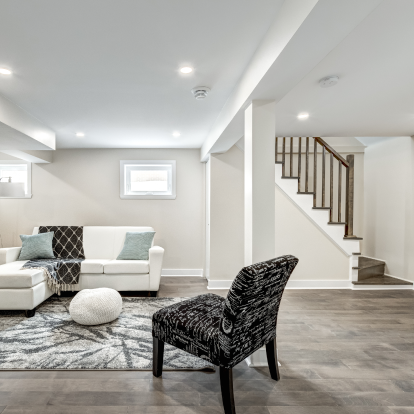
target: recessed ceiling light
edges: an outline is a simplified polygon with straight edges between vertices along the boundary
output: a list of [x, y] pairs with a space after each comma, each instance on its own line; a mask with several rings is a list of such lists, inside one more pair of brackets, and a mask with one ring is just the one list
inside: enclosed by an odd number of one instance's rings
[[184, 74], [188, 74], [192, 72], [194, 70], [190, 67], [182, 67], [180, 70], [180, 72]]
[[83, 137], [86, 135], [82, 132], [77, 132], [75, 135], [78, 137]]
[[310, 116], [309, 115], [308, 113], [302, 113], [298, 115], [297, 118], [300, 119], [306, 119]]
[[8, 69], [4, 68], [0, 68], [0, 74], [7, 75], [8, 75], [12, 74], [12, 71]]
[[173, 137], [179, 137], [181, 135], [180, 132], [176, 131], [175, 131], [172, 133]]

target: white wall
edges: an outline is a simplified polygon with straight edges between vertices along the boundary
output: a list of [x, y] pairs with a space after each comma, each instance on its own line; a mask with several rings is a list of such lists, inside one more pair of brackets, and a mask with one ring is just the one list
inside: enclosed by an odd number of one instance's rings
[[275, 185], [276, 219], [275, 225], [276, 239], [275, 257], [290, 254], [294, 255], [299, 259], [299, 263], [292, 275], [290, 280], [349, 280], [349, 259], [283, 192]]
[[414, 231], [413, 204], [414, 180], [413, 175], [414, 167], [414, 137], [395, 137], [369, 146], [365, 153], [365, 228], [363, 253], [368, 256], [387, 261], [386, 273], [399, 277], [414, 280]]
[[210, 221], [210, 280], [233, 280], [244, 265], [244, 153], [234, 145], [230, 150], [223, 154], [213, 154], [210, 158]]
[[[32, 199], [0, 199], [0, 231], [4, 247], [20, 245], [19, 234], [31, 234], [33, 227], [40, 225], [138, 225], [152, 226], [156, 230], [155, 243], [165, 248], [164, 262], [163, 267], [169, 269], [204, 269], [205, 210], [204, 165], [199, 161], [199, 149], [74, 149], [72, 150], [55, 150], [52, 164], [32, 164]], [[177, 196], [175, 200], [121, 200], [119, 194], [119, 161], [124, 159], [175, 159], [177, 163]]]

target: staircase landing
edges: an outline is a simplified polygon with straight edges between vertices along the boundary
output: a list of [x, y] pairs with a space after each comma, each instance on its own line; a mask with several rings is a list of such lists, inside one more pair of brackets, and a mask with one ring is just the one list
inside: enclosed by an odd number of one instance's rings
[[402, 289], [406, 288], [411, 289], [414, 283], [408, 281], [402, 280], [385, 274], [385, 267], [386, 263], [384, 261], [367, 257], [361, 256], [358, 257], [358, 266], [353, 268], [358, 271], [358, 280], [352, 282], [355, 287], [363, 288], [366, 287], [374, 287], [381, 288], [381, 286], [390, 288], [393, 287]]
[[355, 281], [351, 282], [355, 285], [409, 285], [413, 286], [413, 283], [399, 279], [389, 276], [383, 275], [375, 275], [377, 276], [372, 276], [362, 280]]

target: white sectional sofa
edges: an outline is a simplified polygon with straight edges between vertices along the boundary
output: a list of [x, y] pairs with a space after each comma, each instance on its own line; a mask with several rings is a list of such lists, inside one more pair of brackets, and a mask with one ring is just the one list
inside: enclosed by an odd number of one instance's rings
[[[149, 291], [154, 297], [159, 288], [163, 259], [164, 249], [153, 245], [149, 251], [149, 260], [115, 260], [123, 248], [126, 232], [138, 232], [155, 231], [150, 227], [131, 227], [83, 226], [83, 242], [85, 258], [81, 265], [81, 271], [79, 283], [74, 290], [89, 289], [103, 287], [107, 287], [122, 291]], [[0, 249], [0, 310], [25, 310], [27, 316], [34, 316], [33, 309], [54, 293], [49, 289], [42, 270], [30, 269], [20, 270], [26, 261], [17, 261], [21, 248], [17, 247]], [[34, 227], [33, 234], [38, 234], [38, 227]]]

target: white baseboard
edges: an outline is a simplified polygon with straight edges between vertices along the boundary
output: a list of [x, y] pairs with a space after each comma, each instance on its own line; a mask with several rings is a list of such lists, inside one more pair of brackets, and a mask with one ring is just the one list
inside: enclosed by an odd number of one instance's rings
[[289, 280], [287, 284], [286, 289], [352, 289], [352, 283], [348, 280]]
[[[285, 289], [342, 289], [365, 290], [380, 290], [413, 289], [413, 285], [353, 285], [351, 281], [347, 280], [289, 280]], [[208, 290], [225, 289], [229, 289], [233, 280], [210, 280], [208, 282]]]
[[[334, 281], [336, 280], [326, 280], [328, 281], [320, 280], [290, 280], [287, 285], [286, 289], [351, 289], [352, 285], [350, 281], [344, 280]], [[208, 282], [208, 290], [221, 289], [229, 289], [233, 280], [213, 280], [209, 279]]]
[[353, 285], [353, 290], [413, 290], [413, 285]]
[[229, 289], [233, 281], [234, 280], [213, 280], [209, 279], [207, 288], [210, 290], [221, 289]]
[[187, 276], [204, 277], [203, 270], [204, 269], [162, 269], [161, 274], [161, 276]]

